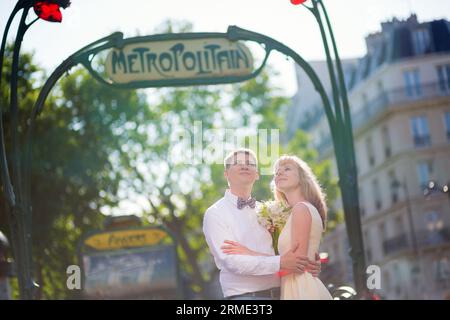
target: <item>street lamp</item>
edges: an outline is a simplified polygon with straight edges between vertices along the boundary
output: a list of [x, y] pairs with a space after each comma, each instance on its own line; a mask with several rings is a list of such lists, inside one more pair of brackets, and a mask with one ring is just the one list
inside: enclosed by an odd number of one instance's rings
[[[12, 60], [9, 102], [10, 111], [11, 147], [11, 165], [12, 179], [9, 174], [9, 168], [5, 148], [3, 124], [3, 106], [0, 105], [0, 165], [3, 193], [6, 199], [11, 235], [11, 243], [17, 265], [17, 272], [21, 299], [33, 299], [37, 285], [32, 278], [32, 266], [31, 233], [32, 217], [27, 184], [28, 180], [24, 179], [24, 158], [20, 151], [20, 145], [18, 85], [19, 62], [21, 45], [26, 32], [36, 21], [40, 19], [52, 22], [61, 22], [62, 18], [60, 8], [66, 9], [70, 4], [70, 0], [47, 0], [43, 1], [31, 0], [18, 0], [7, 21], [0, 48], [0, 86], [2, 80], [3, 62], [8, 33], [13, 20], [17, 13], [22, 12], [16, 36], [15, 36]], [[37, 18], [26, 24], [26, 19], [31, 8], [35, 11]]]
[[427, 187], [423, 190], [424, 195], [426, 198], [432, 195], [432, 194], [439, 193], [446, 195], [450, 202], [450, 192], [449, 190], [450, 182], [448, 182], [444, 185], [440, 185], [436, 182], [432, 180], [428, 182]]

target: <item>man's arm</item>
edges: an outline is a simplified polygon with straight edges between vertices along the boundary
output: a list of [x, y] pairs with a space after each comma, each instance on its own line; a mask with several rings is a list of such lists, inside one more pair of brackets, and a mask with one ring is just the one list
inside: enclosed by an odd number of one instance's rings
[[[291, 250], [280, 257], [280, 268], [284, 272], [290, 273], [291, 272], [302, 273], [306, 270], [311, 271], [312, 274], [316, 276], [314, 272], [314, 266], [311, 267], [311, 263], [306, 256], [300, 255], [297, 249], [300, 246], [297, 244]], [[221, 248], [223, 253], [233, 255], [256, 256], [274, 256], [270, 255], [253, 251], [239, 243], [231, 240], [226, 240]]]
[[259, 252], [252, 250], [251, 250], [243, 245], [235, 241], [227, 240], [225, 240], [224, 245], [220, 247], [224, 253], [229, 254], [252, 255], [250, 256], [273, 256], [273, 254], [268, 254]]
[[280, 256], [258, 256], [236, 255], [228, 255], [222, 252], [221, 247], [225, 240], [232, 240], [237, 241], [231, 231], [222, 217], [210, 208], [205, 214], [203, 224], [203, 230], [206, 240], [211, 252], [217, 261], [221, 262], [221, 265], [231, 272], [244, 275], [268, 275], [276, 273], [280, 270]]

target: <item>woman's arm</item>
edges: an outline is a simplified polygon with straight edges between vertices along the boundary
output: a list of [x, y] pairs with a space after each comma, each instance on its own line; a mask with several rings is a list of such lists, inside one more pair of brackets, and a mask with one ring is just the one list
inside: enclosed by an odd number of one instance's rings
[[[312, 219], [311, 214], [308, 207], [304, 204], [300, 204], [293, 208], [291, 225], [291, 244], [294, 249], [298, 244], [297, 252], [301, 255], [307, 257], [308, 255], [309, 241], [311, 229]], [[305, 270], [315, 277], [316, 277], [320, 274], [321, 268], [320, 258], [317, 252], [315, 255], [315, 261], [309, 261], [305, 269]]]
[[257, 256], [271, 256], [273, 255], [258, 252], [251, 250], [237, 242], [229, 240], [225, 240], [223, 246], [221, 246], [222, 252], [226, 254], [246, 255]]
[[297, 251], [300, 255], [307, 256], [308, 252], [309, 241], [311, 228], [312, 218], [308, 208], [307, 208], [305, 204], [295, 205], [292, 212], [291, 231], [291, 245], [293, 249], [298, 245]]

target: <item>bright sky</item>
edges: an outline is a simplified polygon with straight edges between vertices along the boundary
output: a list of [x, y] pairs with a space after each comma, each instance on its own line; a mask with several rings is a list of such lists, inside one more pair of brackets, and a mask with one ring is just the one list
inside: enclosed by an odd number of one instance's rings
[[[74, 52], [87, 44], [116, 31], [122, 31], [126, 37], [152, 34], [157, 26], [167, 19], [184, 20], [193, 22], [195, 32], [226, 32], [228, 25], [234, 25], [270, 36], [294, 49], [306, 59], [323, 59], [323, 48], [317, 25], [308, 11], [300, 6], [293, 6], [289, 0], [229, 0], [225, 1], [197, 0], [184, 1], [178, 0], [128, 0], [124, 1], [104, 0], [72, 0], [72, 5], [64, 11], [62, 24], [39, 21], [27, 31], [23, 46], [24, 50], [34, 50], [36, 60], [50, 72], [64, 59]], [[365, 52], [364, 37], [369, 33], [380, 30], [380, 22], [388, 20], [394, 16], [405, 19], [412, 12], [417, 13], [420, 22], [441, 18], [450, 19], [450, 0], [324, 0], [331, 19], [341, 56], [345, 58], [362, 56]], [[282, 73], [275, 83], [291, 95], [295, 92], [296, 86], [292, 63], [279, 55], [270, 57], [269, 63]], [[3, 35], [4, 26], [16, 0], [2, 0], [0, 4], [0, 26]], [[16, 17], [16, 26], [20, 17]]]

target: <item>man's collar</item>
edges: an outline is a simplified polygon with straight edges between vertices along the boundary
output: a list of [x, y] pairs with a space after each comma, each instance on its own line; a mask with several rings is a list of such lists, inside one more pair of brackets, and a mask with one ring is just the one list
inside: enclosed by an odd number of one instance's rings
[[[228, 189], [225, 192], [225, 193], [224, 197], [230, 201], [235, 205], [237, 205], [238, 198], [239, 197], [235, 195], [230, 191], [232, 190]], [[247, 200], [251, 198], [251, 195], [248, 199], [244, 199]]]

